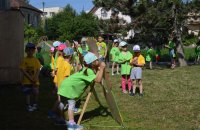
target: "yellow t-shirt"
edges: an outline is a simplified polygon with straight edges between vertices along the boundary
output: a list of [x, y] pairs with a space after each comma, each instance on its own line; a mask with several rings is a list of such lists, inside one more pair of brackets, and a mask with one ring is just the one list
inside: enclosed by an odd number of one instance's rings
[[[145, 64], [145, 58], [140, 54], [137, 59], [137, 63], [140, 64], [138, 65]], [[133, 57], [130, 62], [131, 64], [132, 62], [135, 57]]]
[[139, 65], [144, 64], [145, 64], [145, 58], [140, 54], [138, 58], [138, 63]]
[[54, 70], [54, 63], [55, 61], [54, 56], [51, 56], [51, 64], [50, 65], [52, 70]]
[[[56, 61], [56, 68], [55, 68], [58, 71], [59, 68], [61, 64], [62, 65], [63, 60], [64, 61], [64, 59], [63, 56], [60, 56], [57, 58], [57, 61]], [[57, 74], [54, 76], [54, 83], [56, 84], [56, 86], [58, 86], [58, 77]], [[58, 72], [57, 72], [58, 73]]]
[[58, 68], [59, 66], [57, 73], [57, 79], [58, 89], [60, 87], [61, 83], [66, 77], [70, 76], [71, 72], [71, 68], [73, 68], [71, 66], [67, 61], [63, 60], [61, 65], [60, 63], [59, 65]]
[[[34, 57], [30, 58], [26, 57], [27, 58], [24, 58], [20, 65], [20, 69], [22, 69], [26, 71], [32, 78], [34, 78], [36, 74], [40, 69], [41, 65], [38, 59]], [[25, 85], [32, 84], [32, 82], [24, 75], [23, 74], [22, 84]], [[39, 85], [39, 81], [38, 80], [36, 84]]]
[[102, 43], [97, 42], [98, 52], [100, 56], [105, 56], [105, 54], [107, 47], [105, 42], [100, 42]]

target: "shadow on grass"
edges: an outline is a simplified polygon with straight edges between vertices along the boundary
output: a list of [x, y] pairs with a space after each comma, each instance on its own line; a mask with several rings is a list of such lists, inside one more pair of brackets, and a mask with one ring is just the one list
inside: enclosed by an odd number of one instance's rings
[[[86, 122], [93, 119], [94, 118], [98, 116], [104, 117], [109, 116], [111, 116], [111, 114], [108, 110], [108, 108], [102, 106], [98, 106], [100, 107], [94, 109], [90, 111], [85, 112], [83, 116], [82, 121]], [[76, 115], [75, 118], [75, 119], [77, 122], [80, 115]]]

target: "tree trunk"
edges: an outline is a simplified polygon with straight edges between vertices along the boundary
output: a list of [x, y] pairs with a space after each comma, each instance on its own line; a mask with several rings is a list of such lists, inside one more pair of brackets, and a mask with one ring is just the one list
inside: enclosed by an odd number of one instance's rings
[[176, 45], [178, 59], [179, 64], [182, 68], [182, 66], [187, 66], [187, 63], [185, 59], [184, 50], [182, 44], [181, 38], [177, 37], [177, 47]]
[[176, 37], [176, 47], [178, 59], [179, 64], [182, 68], [182, 66], [187, 66], [187, 63], [185, 59], [184, 51], [182, 42], [181, 33], [180, 29], [178, 27], [177, 12], [175, 4], [174, 4], [172, 8], [173, 10], [173, 14], [172, 14], [174, 18], [174, 30]]

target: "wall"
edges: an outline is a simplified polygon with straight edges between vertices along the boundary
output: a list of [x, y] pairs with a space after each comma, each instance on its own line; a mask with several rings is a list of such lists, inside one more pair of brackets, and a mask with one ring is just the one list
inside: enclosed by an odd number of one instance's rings
[[24, 35], [24, 22], [23, 17], [19, 11], [0, 11], [0, 57], [0, 84], [15, 84], [20, 82], [21, 77], [19, 67], [19, 65], [23, 57], [24, 47], [23, 43]]
[[25, 23], [30, 24], [34, 27], [38, 27], [40, 22], [40, 18], [41, 18], [39, 13], [34, 11], [32, 11], [28, 9], [21, 8], [21, 10], [25, 18]]

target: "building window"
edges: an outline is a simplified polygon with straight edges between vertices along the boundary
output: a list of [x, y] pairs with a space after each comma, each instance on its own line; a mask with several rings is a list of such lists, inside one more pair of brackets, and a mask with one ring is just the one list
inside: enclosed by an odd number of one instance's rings
[[8, 9], [9, 7], [9, 0], [0, 0], [0, 10]]
[[107, 18], [107, 12], [103, 7], [101, 10], [101, 17], [105, 18], [106, 16]]
[[54, 16], [55, 14], [55, 12], [50, 12], [50, 16]]
[[27, 19], [28, 20], [27, 23], [30, 24], [31, 24], [31, 18], [30, 14], [28, 14]]

